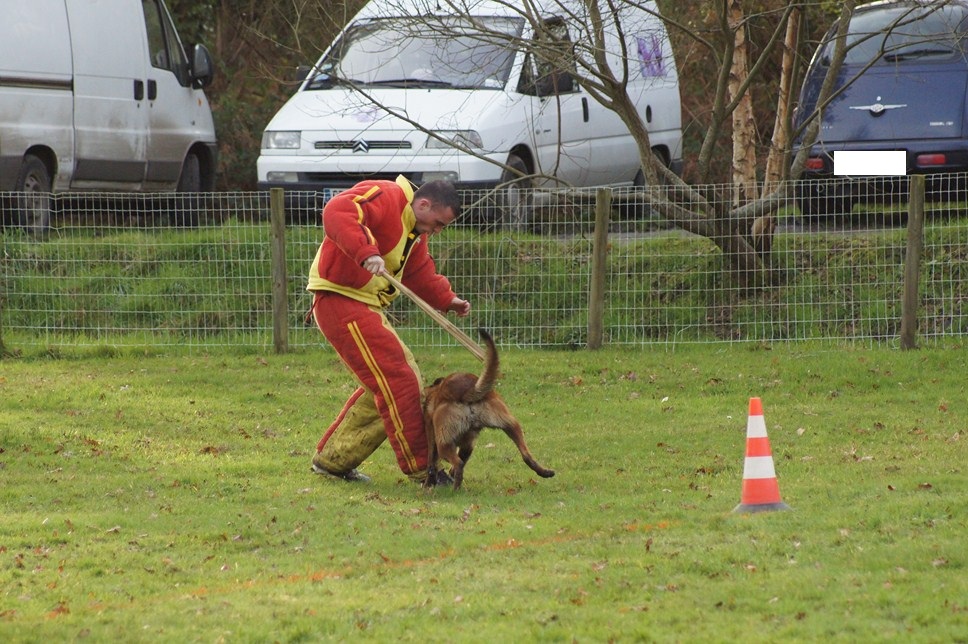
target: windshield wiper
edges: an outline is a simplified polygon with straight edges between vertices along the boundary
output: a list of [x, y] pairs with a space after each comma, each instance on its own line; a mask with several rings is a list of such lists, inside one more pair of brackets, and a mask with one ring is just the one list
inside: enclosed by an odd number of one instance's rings
[[451, 88], [455, 86], [451, 83], [446, 81], [431, 79], [402, 78], [398, 79], [392, 79], [368, 82], [367, 85], [372, 86], [407, 87], [438, 87]]
[[327, 89], [334, 86], [343, 84], [354, 85], [358, 83], [358, 81], [351, 79], [346, 79], [330, 75], [320, 74], [315, 77], [306, 87], [310, 90]]
[[915, 59], [929, 56], [944, 55], [951, 55], [953, 51], [949, 49], [927, 48], [922, 49], [908, 50], [892, 54], [884, 54], [883, 59], [889, 62], [897, 62], [905, 60]]

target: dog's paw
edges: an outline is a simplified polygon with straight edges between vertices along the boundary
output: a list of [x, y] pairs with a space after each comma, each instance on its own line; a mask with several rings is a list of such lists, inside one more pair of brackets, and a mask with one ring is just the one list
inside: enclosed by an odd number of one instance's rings
[[431, 488], [435, 487], [438, 483], [438, 472], [435, 467], [429, 467], [427, 471], [427, 475], [423, 483], [423, 487], [427, 488]]

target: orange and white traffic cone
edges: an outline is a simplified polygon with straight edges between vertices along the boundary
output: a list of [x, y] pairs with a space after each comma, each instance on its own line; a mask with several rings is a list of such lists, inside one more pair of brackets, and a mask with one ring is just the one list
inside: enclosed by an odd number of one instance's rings
[[761, 399], [752, 397], [749, 402], [749, 414], [747, 428], [746, 454], [744, 468], [741, 502], [732, 512], [749, 513], [790, 509], [781, 499], [770, 445], [763, 416]]

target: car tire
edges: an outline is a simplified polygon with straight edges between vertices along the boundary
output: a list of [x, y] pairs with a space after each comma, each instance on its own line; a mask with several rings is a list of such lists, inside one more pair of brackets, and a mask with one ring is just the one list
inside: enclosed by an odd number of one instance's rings
[[176, 189], [176, 193], [182, 193], [174, 201], [171, 219], [173, 225], [183, 227], [195, 227], [199, 224], [202, 201], [199, 195], [201, 188], [201, 166], [199, 157], [190, 152], [185, 159]]
[[[628, 201], [619, 206], [618, 211], [621, 217], [628, 221], [639, 221], [648, 219], [652, 217], [652, 209], [650, 204], [638, 201]], [[646, 185], [644, 171], [639, 169], [633, 181], [633, 189], [630, 196]]]
[[817, 221], [834, 216], [850, 217], [855, 200], [848, 187], [823, 180], [807, 180], [799, 183], [796, 189], [796, 201], [803, 219], [811, 221]]
[[530, 171], [522, 158], [515, 154], [510, 154], [506, 162], [506, 167], [501, 176], [497, 199], [497, 221], [505, 227], [519, 231], [525, 229], [530, 222], [534, 196], [533, 191], [533, 180], [529, 175]]
[[50, 171], [45, 163], [37, 156], [26, 154], [13, 189], [17, 193], [12, 210], [15, 223], [33, 235], [42, 236], [48, 232], [50, 227], [52, 202], [51, 195], [52, 184]]

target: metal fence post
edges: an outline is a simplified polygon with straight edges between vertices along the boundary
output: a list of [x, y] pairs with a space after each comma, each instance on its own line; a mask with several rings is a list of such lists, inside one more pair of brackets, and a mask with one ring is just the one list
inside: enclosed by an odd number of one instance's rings
[[925, 177], [921, 175], [912, 175], [909, 179], [909, 203], [908, 210], [907, 243], [905, 258], [900, 337], [901, 349], [913, 349], [917, 347], [917, 319], [919, 295], [919, 273], [923, 242], [923, 227], [925, 196]]
[[589, 349], [599, 349], [603, 346], [604, 332], [604, 308], [607, 254], [607, 242], [609, 222], [609, 216], [612, 204], [612, 194], [609, 188], [599, 188], [596, 193], [595, 218], [589, 295], [588, 328], [588, 338], [587, 345]]
[[270, 250], [272, 290], [273, 344], [275, 353], [279, 354], [288, 352], [288, 284], [286, 264], [286, 244], [284, 192], [282, 188], [272, 188], [270, 192], [270, 218], [271, 227]]

